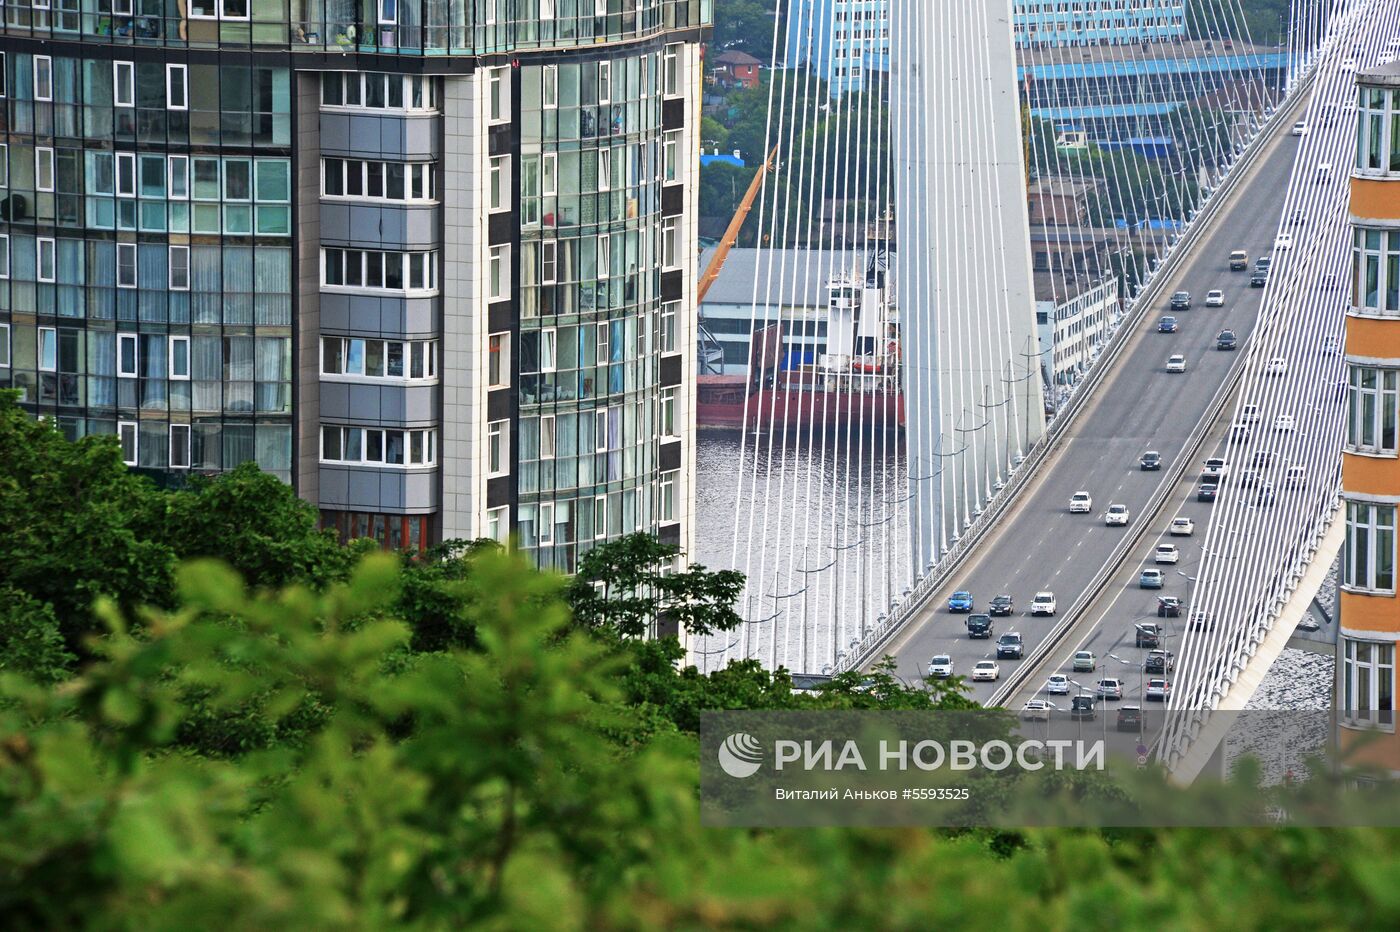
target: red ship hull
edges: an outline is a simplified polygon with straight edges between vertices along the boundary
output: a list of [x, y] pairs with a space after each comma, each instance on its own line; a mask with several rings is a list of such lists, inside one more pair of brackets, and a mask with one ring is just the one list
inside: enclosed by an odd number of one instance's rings
[[761, 389], [746, 397], [743, 377], [701, 376], [697, 392], [697, 426], [701, 429], [773, 429], [781, 431], [816, 429], [827, 431], [861, 430], [898, 431], [904, 428], [904, 408], [902, 392], [809, 391], [799, 386]]

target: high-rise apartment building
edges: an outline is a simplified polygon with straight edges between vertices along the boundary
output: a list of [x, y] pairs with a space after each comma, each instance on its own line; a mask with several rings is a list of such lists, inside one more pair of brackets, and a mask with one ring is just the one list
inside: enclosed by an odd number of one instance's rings
[[[1339, 593], [1338, 704], [1346, 722], [1394, 728], [1396, 646], [1400, 636], [1400, 603], [1396, 585], [1397, 511], [1400, 507], [1400, 276], [1400, 61], [1357, 74], [1358, 132], [1350, 204], [1353, 233], [1353, 297], [1347, 318], [1345, 344], [1348, 399], [1346, 440], [1341, 462], [1346, 528]], [[1390, 769], [1400, 769], [1400, 761], [1390, 760]]]
[[696, 189], [701, 42], [712, 18], [711, 0], [11, 0], [5, 4], [0, 62], [0, 385], [22, 389], [29, 410], [54, 419], [69, 436], [115, 432], [129, 464], [164, 473], [217, 472], [251, 460], [289, 482], [343, 533], [414, 549], [440, 539], [515, 536], [541, 565], [569, 570], [592, 542], [643, 529], [690, 549]]
[[1139, 44], [1178, 40], [1186, 35], [1185, 10], [1187, 0], [1014, 0], [1014, 24], [1016, 45], [1020, 48]]

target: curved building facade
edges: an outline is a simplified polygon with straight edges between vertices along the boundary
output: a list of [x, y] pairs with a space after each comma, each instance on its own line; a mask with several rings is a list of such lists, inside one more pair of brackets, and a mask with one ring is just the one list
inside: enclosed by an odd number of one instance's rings
[[644, 529], [691, 550], [695, 229], [701, 46], [711, 20], [711, 0], [56, 0], [5, 4], [0, 54], [0, 384], [19, 388], [30, 411], [53, 418], [69, 436], [116, 432], [129, 464], [166, 475], [224, 471], [250, 459], [289, 482], [347, 537], [371, 536], [392, 547], [421, 548], [441, 539], [515, 536], [541, 565], [568, 571], [592, 542]]

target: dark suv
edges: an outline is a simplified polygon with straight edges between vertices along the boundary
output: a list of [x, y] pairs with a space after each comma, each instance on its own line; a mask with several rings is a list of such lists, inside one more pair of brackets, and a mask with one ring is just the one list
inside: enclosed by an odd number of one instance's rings
[[1140, 468], [1144, 471], [1160, 470], [1161, 466], [1161, 454], [1157, 451], [1145, 451], [1140, 458]]
[[1221, 330], [1217, 338], [1216, 346], [1218, 350], [1222, 350], [1231, 351], [1237, 349], [1237, 338], [1233, 330]]
[[1191, 296], [1189, 292], [1185, 291], [1177, 291], [1172, 296], [1170, 302], [1170, 309], [1174, 311], [1188, 310], [1191, 306]]
[[998, 659], [1021, 659], [1023, 655], [1023, 646], [1021, 634], [1010, 632], [1004, 634], [998, 639], [996, 655]]
[[1171, 673], [1174, 666], [1173, 654], [1165, 650], [1155, 649], [1149, 651], [1144, 662], [1144, 672], [1148, 674], [1165, 675]]
[[1124, 706], [1119, 709], [1117, 714], [1116, 729], [1121, 732], [1138, 732], [1142, 730], [1143, 718], [1141, 709], [1136, 706]]
[[993, 598], [989, 606], [989, 614], [992, 616], [1010, 616], [1014, 610], [1014, 602], [1011, 596], [1004, 593]]
[[967, 619], [966, 624], [969, 638], [978, 639], [989, 639], [992, 635], [992, 620], [987, 614], [971, 614]]
[[1070, 715], [1074, 719], [1094, 719], [1096, 714], [1095, 701], [1093, 695], [1077, 695], [1072, 698]]

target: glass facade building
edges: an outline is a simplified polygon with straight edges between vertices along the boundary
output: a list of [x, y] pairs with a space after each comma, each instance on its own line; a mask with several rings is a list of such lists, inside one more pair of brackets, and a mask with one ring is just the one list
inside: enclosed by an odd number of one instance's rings
[[712, 17], [710, 0], [56, 0], [5, 4], [0, 72], [0, 385], [19, 388], [30, 411], [53, 418], [69, 436], [117, 433], [129, 464], [162, 473], [219, 472], [251, 460], [290, 483], [347, 537], [373, 536], [387, 546], [419, 548], [442, 539], [515, 536], [543, 565], [568, 570], [594, 541], [646, 529], [690, 550], [696, 189], [701, 45]]

